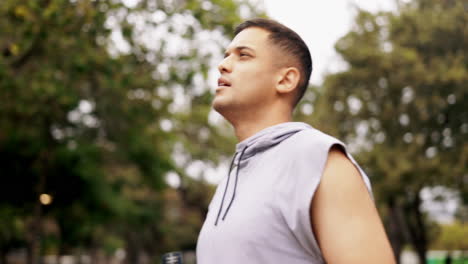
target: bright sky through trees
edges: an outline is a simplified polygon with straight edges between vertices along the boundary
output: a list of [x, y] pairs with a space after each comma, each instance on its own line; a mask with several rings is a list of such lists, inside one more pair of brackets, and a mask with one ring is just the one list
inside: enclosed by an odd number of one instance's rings
[[316, 1], [292, 0], [288, 1], [263, 0], [267, 14], [272, 18], [277, 20], [296, 31], [304, 40], [308, 46], [311, 52], [313, 60], [313, 72], [311, 78], [311, 82], [316, 85], [322, 84], [323, 74], [329, 71], [334, 72], [343, 68], [344, 64], [336, 54], [334, 50], [334, 45], [337, 40], [349, 31], [352, 25], [353, 19], [356, 12], [356, 6], [363, 9], [374, 12], [381, 10], [387, 11], [395, 9], [395, 1], [391, 0], [364, 0], [354, 1], [350, 0]]

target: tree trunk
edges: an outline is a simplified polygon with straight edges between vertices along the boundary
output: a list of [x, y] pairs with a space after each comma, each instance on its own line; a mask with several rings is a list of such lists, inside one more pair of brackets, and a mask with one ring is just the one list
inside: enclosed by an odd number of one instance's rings
[[7, 258], [6, 260], [7, 254], [7, 250], [3, 249], [5, 248], [0, 248], [0, 264], [6, 264], [7, 262]]
[[415, 211], [416, 225], [419, 226], [419, 232], [418, 236], [417, 243], [414, 245], [418, 255], [420, 262], [420, 263], [425, 264], [426, 262], [426, 256], [428, 244], [427, 237], [426, 226], [424, 222], [422, 213], [419, 209], [421, 203], [419, 195], [418, 194], [415, 200], [414, 208], [418, 208]]
[[40, 264], [41, 231], [42, 217], [41, 218], [42, 210], [41, 205], [38, 201], [35, 205], [33, 219], [31, 225], [31, 234], [30, 238], [28, 242], [27, 263], [30, 264]]
[[126, 256], [124, 262], [124, 263], [129, 264], [139, 264], [139, 255], [138, 242], [136, 238], [135, 240], [135, 235], [133, 232], [129, 231], [126, 236]]
[[40, 253], [41, 247], [42, 225], [42, 206], [43, 206], [39, 199], [41, 194], [45, 192], [46, 181], [46, 177], [49, 163], [49, 154], [46, 149], [40, 153], [38, 158], [33, 166], [36, 167], [39, 172], [39, 178], [35, 189], [36, 195], [34, 204], [32, 221], [30, 224], [31, 229], [28, 244], [28, 251], [27, 264], [38, 264], [42, 263]]
[[386, 203], [389, 209], [388, 225], [388, 232], [389, 238], [395, 258], [396, 258], [397, 264], [400, 264], [400, 259], [403, 246], [405, 242], [404, 235], [404, 227], [401, 222], [400, 216], [400, 212], [397, 204], [392, 199]]
[[426, 256], [428, 244], [427, 237], [427, 229], [424, 221], [423, 216], [420, 210], [421, 201], [418, 190], [413, 198], [407, 205], [406, 211], [407, 215], [406, 219], [409, 227], [410, 241], [418, 257], [420, 264], [426, 264]]

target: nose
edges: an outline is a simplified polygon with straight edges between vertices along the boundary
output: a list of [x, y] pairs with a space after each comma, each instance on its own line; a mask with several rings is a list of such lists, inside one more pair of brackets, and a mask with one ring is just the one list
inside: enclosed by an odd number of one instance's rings
[[227, 73], [232, 71], [232, 66], [230, 62], [230, 56], [227, 56], [219, 63], [218, 68], [219, 72], [222, 73]]

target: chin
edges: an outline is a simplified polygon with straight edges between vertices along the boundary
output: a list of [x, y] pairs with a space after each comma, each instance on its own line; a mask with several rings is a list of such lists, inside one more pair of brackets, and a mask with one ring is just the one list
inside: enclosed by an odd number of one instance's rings
[[212, 105], [213, 109], [220, 113], [222, 112], [223, 108], [225, 108], [224, 104], [218, 99], [217, 101], [216, 97], [212, 102]]
[[223, 116], [226, 117], [226, 116], [224, 115], [228, 113], [230, 108], [231, 108], [229, 103], [223, 100], [220, 99], [222, 98], [215, 98], [212, 103], [212, 105], [213, 109]]

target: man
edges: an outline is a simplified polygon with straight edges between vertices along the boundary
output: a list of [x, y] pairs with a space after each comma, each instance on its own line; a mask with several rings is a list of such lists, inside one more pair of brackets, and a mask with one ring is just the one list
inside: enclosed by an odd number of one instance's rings
[[212, 106], [232, 124], [239, 142], [227, 176], [221, 181], [209, 206], [209, 210], [198, 239], [197, 250], [197, 264], [231, 263], [235, 264], [262, 263], [300, 264], [311, 263], [351, 264], [376, 263], [395, 263], [392, 251], [380, 219], [372, 199], [370, 183], [366, 175], [348, 152], [342, 142], [313, 128], [305, 123], [291, 122], [293, 110], [303, 95], [308, 84], [312, 66], [309, 50], [301, 38], [290, 29], [274, 21], [265, 19], [253, 19], [243, 23], [236, 28], [235, 37], [227, 48], [224, 59], [218, 67], [221, 74]]

